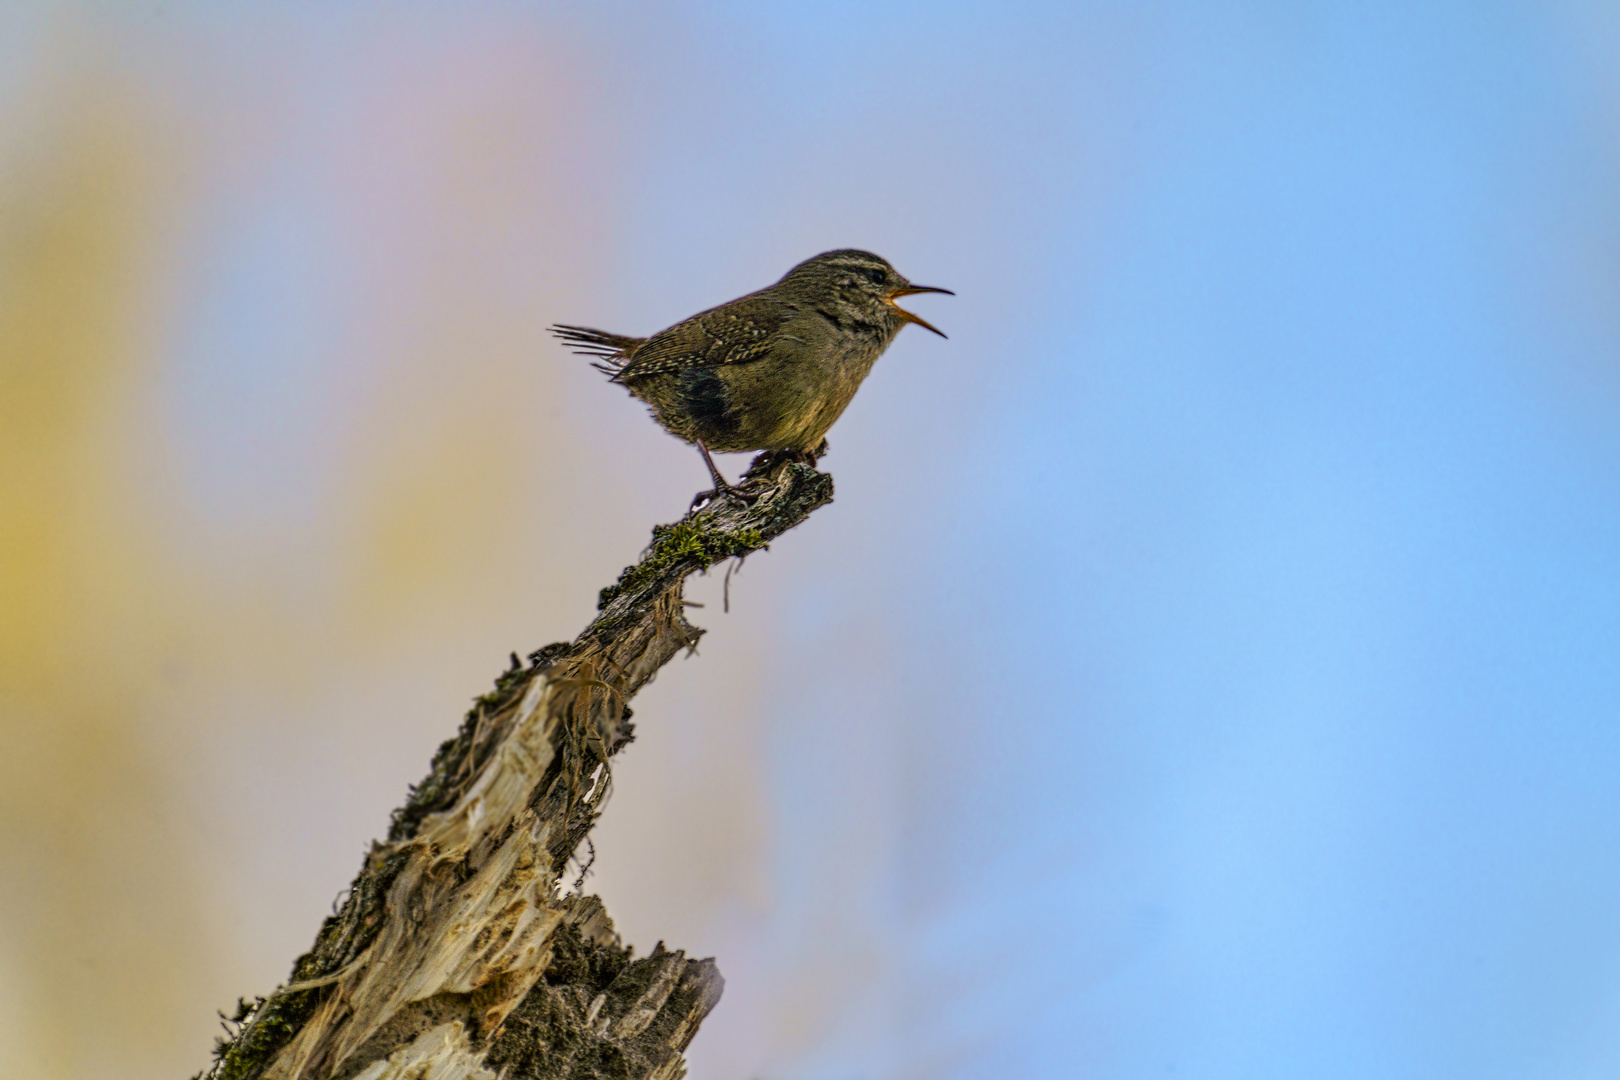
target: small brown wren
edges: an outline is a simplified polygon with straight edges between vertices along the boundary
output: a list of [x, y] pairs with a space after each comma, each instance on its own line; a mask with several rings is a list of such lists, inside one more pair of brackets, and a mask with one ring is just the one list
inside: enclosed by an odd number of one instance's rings
[[579, 353], [597, 358], [593, 365], [650, 406], [652, 414], [667, 431], [699, 447], [716, 487], [713, 494], [742, 493], [725, 483], [709, 452], [778, 451], [812, 465], [825, 449], [824, 435], [844, 410], [879, 356], [908, 321], [945, 336], [923, 319], [896, 306], [896, 298], [922, 293], [952, 293], [947, 289], [913, 285], [881, 257], [863, 250], [841, 249], [820, 254], [797, 265], [775, 284], [692, 316], [648, 338], [630, 337], [578, 326], [556, 325], [549, 329]]

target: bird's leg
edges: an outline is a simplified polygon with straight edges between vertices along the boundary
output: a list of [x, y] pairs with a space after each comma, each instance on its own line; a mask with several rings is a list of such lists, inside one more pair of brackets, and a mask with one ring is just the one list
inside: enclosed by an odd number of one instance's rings
[[700, 439], [695, 441], [714, 482], [716, 492], [723, 492], [730, 486], [723, 477], [704, 442]]
[[715, 485], [713, 490], [699, 493], [691, 504], [693, 509], [713, 499], [726, 495], [735, 497], [751, 504], [758, 496], [728, 483], [721, 474], [704, 442], [700, 439], [695, 441], [707, 466]]

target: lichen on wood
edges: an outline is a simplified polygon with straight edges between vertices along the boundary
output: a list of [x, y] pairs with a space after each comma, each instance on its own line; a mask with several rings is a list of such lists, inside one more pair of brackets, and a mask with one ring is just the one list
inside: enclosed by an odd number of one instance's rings
[[598, 617], [573, 641], [548, 646], [510, 664], [435, 754], [430, 772], [393, 814], [387, 842], [375, 843], [338, 912], [324, 921], [313, 948], [295, 962], [289, 983], [237, 1011], [231, 1036], [221, 1042], [207, 1080], [486, 1080], [672, 1080], [684, 1074], [683, 1052], [724, 984], [714, 963], [659, 948], [640, 960], [621, 945], [599, 900], [562, 889], [568, 864], [595, 823], [612, 782], [611, 758], [634, 738], [628, 701], [670, 658], [695, 646], [702, 631], [687, 622], [681, 593], [689, 575], [761, 549], [832, 498], [831, 478], [806, 465], [761, 455], [747, 476], [753, 501], [719, 498], [670, 526], [659, 526], [644, 556], [601, 593]]

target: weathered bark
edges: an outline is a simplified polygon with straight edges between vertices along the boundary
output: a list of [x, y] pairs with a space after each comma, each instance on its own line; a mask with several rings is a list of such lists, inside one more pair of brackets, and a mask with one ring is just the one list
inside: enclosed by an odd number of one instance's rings
[[601, 593], [598, 616], [575, 641], [544, 647], [503, 674], [434, 757], [432, 771], [394, 814], [387, 843], [375, 843], [339, 912], [326, 920], [311, 951], [296, 961], [290, 983], [238, 1010], [233, 1036], [221, 1042], [208, 1080], [672, 1080], [685, 1074], [681, 1054], [720, 995], [723, 982], [714, 963], [659, 948], [639, 961], [620, 943], [598, 898], [560, 891], [568, 863], [593, 827], [611, 782], [611, 757], [634, 737], [627, 702], [672, 656], [695, 645], [702, 632], [684, 619], [683, 588], [687, 576], [760, 549], [832, 498], [831, 478], [806, 466], [760, 456], [749, 473], [760, 496], [753, 504], [721, 499], [669, 526], [658, 527], [644, 556]]

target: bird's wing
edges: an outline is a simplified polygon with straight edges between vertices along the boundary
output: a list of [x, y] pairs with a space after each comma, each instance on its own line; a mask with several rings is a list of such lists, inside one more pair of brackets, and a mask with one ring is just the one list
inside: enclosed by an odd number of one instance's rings
[[747, 362], [764, 356], [773, 346], [773, 338], [780, 332], [790, 313], [786, 305], [763, 298], [748, 296], [699, 314], [653, 336], [633, 351], [628, 360], [613, 376], [619, 382], [653, 375], [673, 373], [692, 367], [714, 367]]

